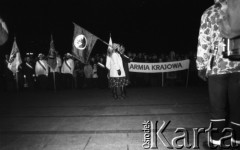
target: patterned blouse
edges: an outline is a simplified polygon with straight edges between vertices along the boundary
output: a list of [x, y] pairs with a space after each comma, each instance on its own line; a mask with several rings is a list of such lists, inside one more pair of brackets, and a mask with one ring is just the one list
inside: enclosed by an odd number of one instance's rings
[[197, 57], [196, 61], [198, 70], [202, 70], [206, 69], [207, 71], [207, 75], [225, 74], [227, 73], [240, 72], [240, 61], [230, 61], [229, 59], [223, 58], [222, 52], [223, 52], [225, 46], [224, 41], [224, 37], [223, 39], [220, 35], [219, 26], [219, 20], [223, 18], [223, 13], [225, 12], [227, 7], [226, 0], [215, 0], [216, 3], [205, 11], [202, 16], [201, 18], [201, 22], [198, 40], [198, 46]]

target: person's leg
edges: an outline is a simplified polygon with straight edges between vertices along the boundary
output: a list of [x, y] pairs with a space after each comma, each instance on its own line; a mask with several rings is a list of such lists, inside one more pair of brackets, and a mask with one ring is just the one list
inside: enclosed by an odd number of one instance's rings
[[44, 91], [46, 91], [48, 87], [48, 83], [49, 85], [48, 81], [48, 77], [44, 75], [39, 75], [39, 79], [40, 89]]
[[126, 78], [122, 78], [121, 85], [121, 96], [124, 100], [126, 97], [126, 87], [128, 84], [128, 79]]
[[212, 128], [217, 128], [218, 130], [218, 132], [212, 134], [210, 141], [212, 144], [216, 145], [220, 145], [220, 139], [223, 135], [221, 133], [224, 127], [225, 129], [226, 125], [226, 121], [227, 113], [226, 109], [228, 96], [228, 76], [230, 75], [211, 75], [213, 76], [209, 76], [208, 81], [209, 92], [210, 104], [210, 120], [212, 124]]
[[118, 99], [119, 98], [118, 91], [120, 90], [119, 79], [120, 78], [113, 78], [114, 80], [114, 85], [113, 83], [114, 91], [114, 99]]
[[120, 89], [120, 93], [121, 99], [125, 99], [126, 97], [126, 96], [124, 92], [124, 86], [121, 86]]
[[123, 93], [126, 98], [127, 95], [126, 90], [126, 86], [123, 86]]
[[70, 87], [70, 81], [69, 74], [65, 74], [66, 88], [68, 91]]
[[54, 88], [54, 82], [53, 77], [53, 73], [51, 73], [53, 72], [49, 73], [47, 78], [48, 82], [47, 80], [48, 83], [47, 88], [49, 90], [53, 90]]
[[64, 89], [64, 78], [62, 73], [59, 73], [59, 81], [58, 86], [59, 84], [59, 89], [62, 90]]
[[45, 88], [46, 84], [45, 86], [46, 82], [45, 80], [46, 80], [44, 76], [45, 75], [39, 75], [38, 78], [38, 85], [40, 90], [46, 90]]
[[68, 79], [69, 79], [68, 83], [69, 81], [68, 87], [69, 89], [73, 89], [74, 85], [73, 87], [74, 83], [73, 75], [72, 74], [68, 74]]
[[124, 89], [126, 82], [126, 78], [125, 77], [121, 77], [120, 79], [119, 77], [119, 85], [120, 95], [121, 99], [125, 99], [126, 95], [125, 94]]
[[67, 73], [63, 74], [63, 76], [64, 80], [63, 78], [64, 84], [64, 89], [65, 91], [68, 87], [68, 83], [67, 74], [65, 74]]
[[113, 98], [115, 93], [114, 92], [114, 87], [110, 87], [112, 94], [112, 96]]
[[118, 99], [118, 87], [115, 87], [113, 88], [114, 92], [114, 99]]
[[234, 130], [235, 136], [233, 140], [238, 144], [240, 145], [240, 107], [239, 109], [240, 105], [240, 73], [234, 73], [230, 75], [229, 84], [229, 101], [230, 123], [230, 127]]
[[56, 72], [55, 75], [55, 79], [56, 89], [59, 90], [60, 90], [60, 84], [61, 86], [60, 81], [61, 83], [60, 77], [60, 73]]

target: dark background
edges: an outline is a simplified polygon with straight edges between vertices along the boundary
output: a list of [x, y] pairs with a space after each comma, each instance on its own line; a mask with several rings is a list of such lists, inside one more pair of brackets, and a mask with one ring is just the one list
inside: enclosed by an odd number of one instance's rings
[[[181, 53], [186, 53], [190, 51], [196, 52], [197, 44], [197, 38], [199, 29], [201, 13], [215, 2], [212, 0], [186, 0], [182, 1], [176, 0], [131, 0], [127, 1], [119, 0], [68, 0], [64, 1], [60, 0], [42, 1], [7, 1], [1, 0], [0, 5], [0, 15], [6, 22], [10, 32], [10, 36], [8, 41], [4, 46], [0, 47], [1, 51], [1, 55], [10, 53], [14, 36], [16, 36], [19, 48], [22, 55], [31, 51], [36, 54], [40, 52], [47, 54], [49, 49], [50, 37], [52, 33], [56, 49], [62, 55], [67, 52], [71, 52], [72, 47], [73, 29], [72, 21], [76, 23], [102, 39], [108, 42], [110, 32], [112, 35], [113, 42], [119, 42], [125, 45], [128, 51], [154, 53], [167, 53], [171, 50]], [[107, 46], [98, 40], [93, 50], [93, 53], [99, 53], [106, 52]]]

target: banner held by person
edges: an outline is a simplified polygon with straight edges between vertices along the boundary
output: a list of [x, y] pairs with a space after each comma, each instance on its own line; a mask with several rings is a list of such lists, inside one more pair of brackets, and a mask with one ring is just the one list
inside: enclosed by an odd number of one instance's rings
[[86, 64], [93, 48], [96, 42], [99, 38], [86, 30], [83, 28], [74, 23], [73, 22], [74, 26], [74, 30], [73, 43], [73, 47], [72, 51], [74, 56], [78, 58], [81, 62]]
[[164, 85], [164, 73], [168, 72], [166, 73], [177, 71], [187, 70], [187, 76], [186, 83], [186, 87], [188, 87], [189, 71], [190, 61], [188, 58], [187, 60], [177, 61], [172, 62], [158, 63], [141, 63], [133, 62], [129, 63], [129, 70], [130, 72], [145, 73], [162, 73], [162, 88]]
[[133, 62], [129, 63], [129, 71], [131, 72], [148, 73], [159, 73], [166, 72], [179, 71], [189, 69], [190, 60], [184, 60], [182, 61], [167, 62], [163, 63], [141, 63]]

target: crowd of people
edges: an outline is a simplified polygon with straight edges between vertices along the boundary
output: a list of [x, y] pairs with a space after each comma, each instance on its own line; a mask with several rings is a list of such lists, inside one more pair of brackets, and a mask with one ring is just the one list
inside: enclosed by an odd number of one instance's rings
[[[109, 88], [109, 82], [108, 69], [105, 67], [106, 63], [107, 53], [101, 54], [94, 53], [90, 56], [87, 64], [82, 64], [79, 60], [74, 58], [71, 54], [65, 54], [62, 58], [57, 52], [57, 66], [54, 71], [48, 64], [48, 57], [43, 54], [39, 54], [36, 56], [32, 53], [27, 53], [23, 58], [22, 62], [18, 70], [18, 76], [11, 71], [8, 67], [9, 61], [9, 56], [7, 53], [5, 56], [5, 62], [3, 71], [2, 75], [3, 89], [6, 91], [11, 91], [16, 89], [16, 78], [18, 78], [18, 86], [20, 90], [57, 90], [70, 89], [93, 88]], [[166, 55], [162, 54], [160, 55], [154, 54], [140, 53], [142, 52], [137, 53], [128, 51], [125, 55], [129, 58], [129, 62], [162, 62], [175, 61], [187, 59], [192, 58], [194, 59], [194, 55], [191, 53], [187, 55], [183, 55], [177, 54], [173, 51]], [[129, 86], [161, 86], [162, 74], [155, 74], [137, 73], [129, 72]], [[175, 83], [181, 80], [185, 80], [185, 77], [183, 77], [181, 72], [176, 72], [174, 77], [169, 75], [169, 83]], [[193, 66], [192, 69], [194, 71], [196, 70]], [[167, 74], [164, 78], [168, 78]], [[98, 65], [100, 64], [104, 66]]]

